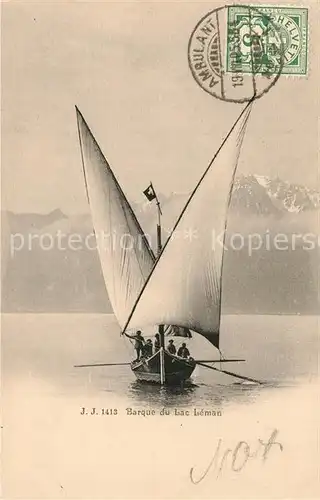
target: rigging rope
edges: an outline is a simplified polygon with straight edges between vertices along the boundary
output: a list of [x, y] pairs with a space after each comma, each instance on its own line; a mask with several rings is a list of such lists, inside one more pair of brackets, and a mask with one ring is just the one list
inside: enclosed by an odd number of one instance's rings
[[222, 369], [221, 360], [224, 360], [225, 358], [223, 355], [223, 354], [220, 348], [217, 350], [219, 350], [220, 360], [220, 370]]

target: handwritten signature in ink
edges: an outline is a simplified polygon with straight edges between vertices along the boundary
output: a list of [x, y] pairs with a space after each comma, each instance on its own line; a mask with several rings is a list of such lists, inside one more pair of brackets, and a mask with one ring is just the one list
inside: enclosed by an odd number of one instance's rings
[[280, 442], [276, 441], [279, 431], [275, 428], [266, 442], [259, 438], [257, 444], [253, 449], [246, 441], [239, 441], [233, 449], [229, 448], [223, 449], [223, 442], [220, 438], [214, 452], [213, 456], [208, 465], [201, 475], [196, 477], [194, 466], [190, 470], [190, 479], [193, 484], [199, 484], [208, 475], [209, 471], [215, 474], [217, 480], [224, 468], [228, 467], [235, 472], [240, 472], [245, 467], [249, 460], [254, 459], [258, 459], [264, 462], [267, 460], [271, 450], [275, 448], [278, 450], [283, 451], [283, 446]]

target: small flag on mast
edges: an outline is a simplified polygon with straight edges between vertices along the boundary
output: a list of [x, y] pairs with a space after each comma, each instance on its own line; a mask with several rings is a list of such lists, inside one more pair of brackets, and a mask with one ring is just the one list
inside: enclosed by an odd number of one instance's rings
[[147, 189], [143, 191], [144, 194], [148, 200], [149, 201], [151, 201], [157, 198], [156, 194], [153, 187], [152, 183], [151, 182]]

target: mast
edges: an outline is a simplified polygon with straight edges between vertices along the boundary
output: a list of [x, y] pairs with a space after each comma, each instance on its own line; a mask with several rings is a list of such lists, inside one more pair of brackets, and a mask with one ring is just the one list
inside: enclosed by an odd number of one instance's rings
[[[157, 233], [157, 256], [159, 257], [162, 250], [162, 233], [161, 220], [162, 212], [160, 203], [157, 196], [156, 197], [156, 202], [158, 214]], [[164, 348], [164, 325], [159, 325], [160, 341], [160, 346]], [[151, 185], [153, 189], [152, 182], [151, 184]]]
[[[155, 190], [151, 181], [150, 182], [150, 186], [154, 194], [154, 197], [156, 201], [158, 218], [157, 225], [157, 257], [159, 257], [161, 253], [162, 249], [162, 233], [161, 220], [162, 212], [160, 203]], [[160, 347], [164, 347], [164, 325], [159, 325], [160, 343]]]
[[[164, 351], [165, 344], [164, 339], [164, 325], [160, 323], [159, 327], [160, 343], [160, 379], [161, 385], [165, 385], [165, 374]], [[162, 248], [162, 243], [161, 217], [162, 213], [160, 203], [156, 196], [156, 201], [158, 213], [157, 236], [157, 254], [159, 258]]]
[[[165, 344], [164, 337], [164, 325], [160, 323], [159, 327], [160, 345], [160, 379], [161, 385], [165, 385], [165, 374], [164, 351]], [[157, 230], [157, 256], [159, 257], [161, 253], [162, 247], [162, 235], [161, 220], [162, 212], [160, 203], [155, 191], [151, 182], [149, 182], [155, 194], [156, 198], [156, 202], [158, 215]]]
[[157, 256], [159, 257], [160, 254], [162, 249], [162, 237], [161, 220], [162, 212], [160, 203], [156, 193], [153, 186], [152, 182], [150, 182], [150, 185], [154, 193], [154, 194], [156, 201], [158, 215], [157, 232]]

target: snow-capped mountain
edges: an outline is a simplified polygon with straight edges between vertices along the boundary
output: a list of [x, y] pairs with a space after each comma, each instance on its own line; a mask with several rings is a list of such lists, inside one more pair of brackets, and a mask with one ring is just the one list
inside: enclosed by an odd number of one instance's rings
[[320, 193], [303, 186], [284, 181], [278, 178], [272, 179], [265, 176], [251, 175], [243, 176], [236, 179], [234, 186], [231, 204], [231, 208], [241, 213], [246, 212], [252, 212], [258, 215], [276, 215], [280, 216], [286, 212], [293, 213], [298, 213], [310, 210], [315, 210], [320, 208]]

